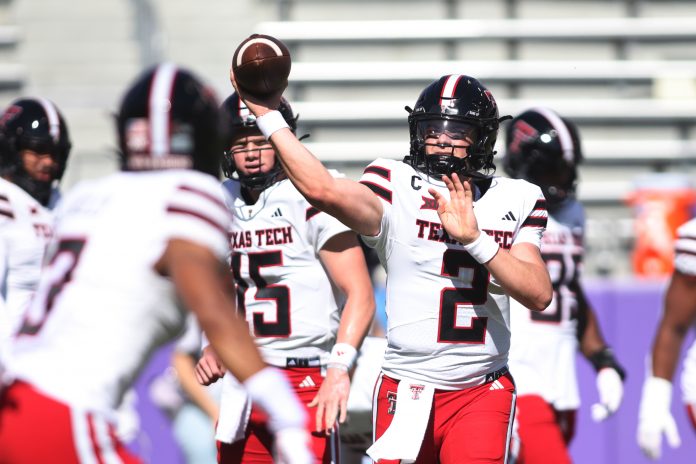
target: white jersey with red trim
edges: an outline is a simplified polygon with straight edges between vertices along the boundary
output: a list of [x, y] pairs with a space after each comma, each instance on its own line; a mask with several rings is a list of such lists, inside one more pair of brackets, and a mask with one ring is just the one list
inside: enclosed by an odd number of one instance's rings
[[[449, 192], [443, 182], [428, 177], [400, 160], [378, 159], [365, 169], [361, 182], [371, 188], [382, 201], [384, 211], [380, 234], [374, 237], [364, 237], [366, 243], [376, 249], [388, 276], [386, 294], [388, 325], [387, 333], [388, 345], [383, 366], [384, 374], [397, 379], [408, 378], [429, 383], [440, 389], [460, 389], [482, 384], [494, 372], [506, 366], [510, 339], [509, 298], [484, 266], [475, 261], [459, 243], [449, 238], [441, 225], [434, 200], [428, 192], [430, 186], [449, 198]], [[478, 187], [474, 210], [480, 228], [490, 235], [506, 250], [523, 241], [538, 246], [546, 223], [545, 201], [539, 188], [525, 181], [495, 177]]]
[[218, 181], [212, 177], [193, 171], [171, 170], [148, 173], [118, 173], [102, 179], [80, 183], [57, 207], [53, 238], [47, 250], [47, 263], [35, 297], [13, 346], [8, 371], [15, 378], [27, 381], [46, 394], [73, 407], [107, 413], [119, 404], [123, 395], [155, 349], [180, 334], [184, 326], [186, 311], [179, 303], [173, 281], [157, 273], [154, 267], [171, 239], [183, 239], [207, 248], [223, 261], [228, 253], [227, 233], [231, 220]]
[[[677, 238], [675, 244], [675, 253], [674, 266], [677, 271], [690, 276], [696, 276], [696, 219], [692, 219], [678, 228], [677, 233]], [[681, 379], [681, 383], [683, 399], [686, 403], [692, 404], [696, 404], [696, 340], [688, 350], [684, 363]]]
[[696, 276], [696, 219], [692, 219], [679, 227], [677, 231], [677, 237], [675, 243], [675, 251], [674, 266], [676, 270], [684, 274]]
[[536, 394], [542, 397], [558, 410], [577, 409], [580, 405], [576, 368], [578, 305], [575, 289], [579, 281], [584, 253], [584, 238], [585, 218], [584, 209], [578, 201], [572, 200], [549, 215], [547, 227], [542, 240], [541, 249], [554, 289], [552, 303], [542, 312], [533, 312], [515, 300], [511, 300], [512, 340], [510, 352], [510, 368], [516, 383], [518, 395]]
[[45, 249], [51, 235], [52, 214], [28, 193], [16, 185], [4, 179], [0, 179], [0, 346], [4, 344], [18, 329], [24, 314], [35, 291], [39, 280]]
[[230, 241], [232, 253], [231, 264], [237, 282], [239, 310], [244, 311], [252, 333], [266, 361], [284, 368], [287, 357], [319, 357], [324, 361], [333, 345], [339, 321], [339, 305], [331, 282], [319, 258], [319, 252], [329, 239], [350, 229], [332, 217], [312, 207], [289, 180], [282, 180], [265, 189], [256, 203], [249, 206], [242, 197], [240, 182], [228, 179], [222, 185], [229, 194], [228, 206], [236, 218], [232, 225]]

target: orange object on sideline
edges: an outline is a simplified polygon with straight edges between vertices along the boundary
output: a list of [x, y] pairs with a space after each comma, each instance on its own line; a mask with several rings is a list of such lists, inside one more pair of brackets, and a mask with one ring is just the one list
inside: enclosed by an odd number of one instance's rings
[[627, 198], [628, 204], [635, 207], [636, 215], [634, 227], [636, 239], [632, 258], [634, 273], [639, 276], [654, 277], [668, 276], [673, 272], [674, 249], [674, 243], [677, 228], [693, 216], [692, 211], [696, 203], [696, 191], [680, 182], [675, 182], [670, 185], [658, 185], [639, 188]]

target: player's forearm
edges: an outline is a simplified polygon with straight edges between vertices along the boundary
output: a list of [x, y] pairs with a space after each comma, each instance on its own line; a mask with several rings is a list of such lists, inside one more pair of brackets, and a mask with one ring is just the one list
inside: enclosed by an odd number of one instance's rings
[[579, 308], [578, 306], [578, 311], [584, 311], [586, 323], [583, 332], [579, 337], [580, 349], [584, 356], [588, 358], [599, 351], [606, 347], [606, 342], [601, 333], [597, 319], [591, 307], [585, 303], [583, 303], [584, 298], [578, 298]]
[[189, 399], [193, 403], [206, 413], [212, 420], [217, 420], [218, 412], [218, 408], [216, 404], [204, 388], [196, 380], [194, 366], [194, 360], [188, 354], [175, 351], [172, 358], [172, 365], [176, 371], [178, 379], [182, 389]]
[[662, 321], [658, 330], [652, 350], [652, 372], [653, 376], [672, 381], [674, 374], [680, 350], [686, 333], [676, 327]]
[[496, 255], [485, 265], [490, 273], [503, 288], [507, 294], [531, 310], [542, 311], [548, 307], [552, 299], [553, 290], [547, 269], [543, 263], [536, 263], [520, 260], [507, 251], [500, 249]]
[[249, 332], [248, 323], [234, 315], [220, 315], [210, 314], [204, 315], [198, 314], [200, 325], [205, 332], [209, 341], [225, 367], [241, 382], [258, 372], [266, 366]]
[[233, 296], [225, 290], [229, 287], [225, 281], [227, 277], [226, 266], [209, 251], [189, 242], [175, 241], [169, 245], [165, 255], [169, 272], [184, 305], [196, 315], [200, 326], [223, 363], [241, 382], [265, 367], [264, 363], [249, 332], [247, 323], [236, 315], [236, 305]]
[[345, 179], [338, 179], [332, 176], [323, 165], [288, 129], [276, 131], [270, 139], [278, 154], [287, 176], [300, 192], [312, 205], [338, 219], [353, 230], [361, 234], [373, 236], [379, 233], [382, 219], [382, 207], [380, 202], [372, 192], [362, 184]]
[[334, 186], [335, 179], [322, 164], [295, 136], [288, 128], [274, 132], [270, 139], [283, 165], [285, 171], [290, 180], [305, 198], [313, 205], [323, 210], [325, 206], [330, 205]]
[[337, 343], [347, 343], [357, 349], [359, 349], [371, 326], [375, 311], [375, 305], [374, 298], [371, 292], [360, 290], [350, 294], [344, 307], [337, 335]]

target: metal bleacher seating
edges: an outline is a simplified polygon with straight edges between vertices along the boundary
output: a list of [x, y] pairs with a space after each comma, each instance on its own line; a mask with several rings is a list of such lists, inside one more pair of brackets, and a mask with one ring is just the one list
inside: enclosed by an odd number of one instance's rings
[[9, 13], [9, 2], [0, 2], [0, 100], [4, 101], [13, 97], [22, 87], [26, 79], [24, 66], [17, 60], [16, 52], [20, 39], [20, 29], [14, 24], [12, 24], [13, 19]]
[[[585, 162], [581, 170], [580, 198], [588, 207], [588, 246], [591, 251], [589, 273], [627, 273], [627, 259], [616, 259], [617, 253], [626, 253], [633, 239], [632, 212], [625, 200], [634, 188], [635, 179], [648, 172], [696, 173], [696, 15], [696, 6], [683, 15], [684, 2], [678, 2], [675, 17], [658, 17], [662, 13], [645, 0], [642, 11], [629, 9], [629, 1], [625, 10], [611, 10], [605, 18], [600, 10], [603, 2], [582, 1], [573, 17], [537, 17], [524, 9], [530, 3], [523, 0], [506, 1], [500, 17], [469, 19], [464, 8], [444, 8], [446, 19], [429, 17], [396, 20], [364, 15], [365, 19], [338, 20], [330, 14], [331, 8], [309, 0], [284, 1], [286, 11], [295, 12], [296, 18], [258, 23], [254, 31], [277, 36], [288, 44], [294, 57], [288, 94], [300, 116], [301, 128], [313, 134], [307, 144], [322, 161], [357, 176], [359, 168], [378, 156], [401, 158], [408, 149], [405, 105], [412, 106], [419, 89], [442, 74], [461, 73], [473, 75], [483, 81], [496, 95], [501, 112], [513, 114], [532, 106], [547, 106], [578, 123], [583, 135]], [[415, 7], [413, 1], [380, 2], [394, 9]], [[559, 2], [545, 2], [550, 10]], [[581, 14], [582, 7], [592, 11], [587, 15]], [[302, 11], [310, 20], [301, 19]], [[314, 10], [322, 8], [324, 16]]]

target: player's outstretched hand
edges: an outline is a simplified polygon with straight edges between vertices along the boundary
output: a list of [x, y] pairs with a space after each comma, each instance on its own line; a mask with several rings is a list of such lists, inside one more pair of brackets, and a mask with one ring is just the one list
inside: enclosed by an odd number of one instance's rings
[[437, 203], [437, 211], [443, 226], [450, 237], [466, 245], [477, 239], [480, 233], [475, 215], [473, 209], [473, 193], [471, 184], [469, 180], [460, 181], [458, 174], [452, 174], [451, 178], [447, 176], [443, 176], [443, 180], [448, 188], [450, 195], [449, 201], [441, 194], [433, 188], [429, 188], [429, 192], [435, 199]]
[[195, 373], [197, 381], [202, 385], [206, 386], [211, 384], [223, 377], [226, 371], [214, 350], [211, 346], [207, 346], [203, 351], [201, 357], [195, 367]]
[[252, 94], [239, 87], [235, 79], [233, 70], [230, 67], [230, 80], [237, 93], [254, 115], [258, 117], [270, 111], [278, 109], [284, 89], [286, 88], [283, 88], [273, 93], [261, 96]]
[[672, 385], [668, 380], [656, 377], [648, 377], [644, 384], [640, 405], [637, 435], [637, 443], [645, 455], [654, 460], [659, 459], [661, 455], [662, 441], [662, 435], [664, 434], [669, 445], [673, 448], [679, 447], [681, 442], [676, 423], [670, 411]]
[[350, 379], [347, 371], [343, 369], [334, 367], [327, 368], [327, 374], [317, 394], [308, 406], [311, 408], [316, 407], [316, 432], [324, 431], [327, 435], [334, 431], [334, 428], [337, 418], [341, 424], [346, 421], [348, 397], [350, 390]]

